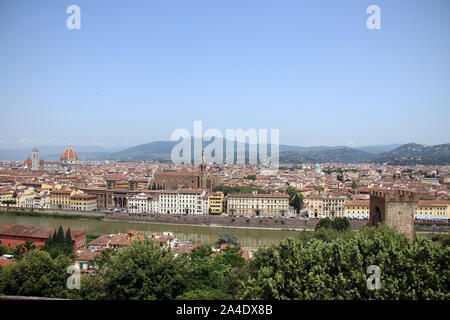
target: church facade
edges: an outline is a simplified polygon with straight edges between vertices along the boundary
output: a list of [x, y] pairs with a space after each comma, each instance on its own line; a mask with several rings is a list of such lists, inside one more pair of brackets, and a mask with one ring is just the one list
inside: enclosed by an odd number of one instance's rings
[[205, 189], [211, 191], [217, 183], [216, 178], [208, 172], [207, 167], [205, 160], [204, 154], [204, 150], [202, 150], [202, 160], [199, 166], [199, 172], [167, 171], [161, 171], [159, 170], [154, 173], [153, 181], [150, 182], [149, 189], [162, 189], [166, 190], [189, 189]]

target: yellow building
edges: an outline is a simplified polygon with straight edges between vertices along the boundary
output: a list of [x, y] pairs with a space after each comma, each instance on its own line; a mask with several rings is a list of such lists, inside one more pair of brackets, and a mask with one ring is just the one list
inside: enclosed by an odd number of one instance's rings
[[450, 219], [450, 201], [446, 200], [419, 200], [417, 208], [415, 214], [415, 218], [419, 220], [434, 220], [441, 221]]
[[50, 208], [53, 209], [71, 209], [71, 193], [74, 191], [68, 190], [53, 190], [50, 194]]
[[322, 215], [323, 205], [323, 201], [321, 196], [317, 195], [314, 195], [307, 198], [307, 206], [308, 216], [311, 218], [316, 218], [321, 216]]
[[222, 192], [214, 192], [209, 195], [209, 212], [212, 214], [219, 214], [223, 213], [224, 195]]
[[79, 194], [75, 194], [77, 195], [72, 195], [70, 198], [71, 205], [71, 209], [77, 211], [92, 211], [97, 209], [97, 198], [95, 195]]
[[370, 201], [368, 200], [346, 200], [344, 212], [344, 217], [351, 219], [369, 219], [370, 207]]
[[254, 193], [252, 194], [228, 194], [227, 209], [228, 214], [239, 216], [288, 216], [289, 212], [289, 195], [281, 193], [265, 194], [258, 194]]
[[2, 201], [11, 201], [15, 199], [13, 197], [14, 191], [10, 190], [12, 191], [0, 191], [0, 205]]

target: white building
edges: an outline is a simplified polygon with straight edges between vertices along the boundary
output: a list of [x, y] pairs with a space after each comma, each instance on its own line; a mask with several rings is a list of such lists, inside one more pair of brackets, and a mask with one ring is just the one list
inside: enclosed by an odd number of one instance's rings
[[208, 213], [209, 201], [206, 195], [206, 191], [202, 189], [186, 189], [182, 190], [167, 190], [159, 191], [159, 213], [179, 214], [200, 215], [207, 215]]
[[344, 217], [346, 197], [338, 196], [331, 196], [314, 196], [308, 197], [308, 216], [311, 218], [323, 218], [327, 217], [331, 218], [340, 217]]
[[145, 193], [141, 193], [141, 194], [128, 198], [128, 211], [131, 213], [158, 213], [159, 211], [159, 203], [158, 198], [159, 198], [157, 194], [153, 195], [146, 195]]

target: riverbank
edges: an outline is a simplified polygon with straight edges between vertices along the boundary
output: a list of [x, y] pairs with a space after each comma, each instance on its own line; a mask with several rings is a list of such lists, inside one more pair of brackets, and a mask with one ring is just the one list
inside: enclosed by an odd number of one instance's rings
[[[139, 216], [120, 213], [107, 213], [96, 211], [86, 211], [86, 212], [66, 210], [57, 210], [35, 209], [32, 211], [26, 208], [11, 208], [8, 210], [0, 209], [0, 214], [23, 216], [44, 217], [51, 217], [67, 219], [91, 219], [101, 221], [121, 221], [133, 223], [144, 223], [168, 225], [183, 225], [197, 227], [231, 228], [236, 229], [249, 229], [270, 230], [291, 231], [314, 230], [319, 220], [299, 219], [265, 218], [264, 217], [252, 218], [227, 216], [207, 215], [187, 215], [165, 214], [148, 214], [144, 216]], [[415, 231], [420, 232], [445, 233], [450, 232], [450, 224], [415, 223]], [[350, 220], [350, 226], [351, 230], [358, 231], [369, 222]]]

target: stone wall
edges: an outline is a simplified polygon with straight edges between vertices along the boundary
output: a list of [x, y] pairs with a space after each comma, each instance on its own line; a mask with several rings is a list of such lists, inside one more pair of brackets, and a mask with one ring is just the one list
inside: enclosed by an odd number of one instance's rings
[[[106, 215], [104, 219], [113, 220], [119, 220], [134, 221], [156, 223], [183, 224], [215, 226], [241, 227], [256, 228], [296, 229], [314, 230], [319, 220], [282, 219], [256, 218], [233, 217], [208, 215], [206, 216], [201, 215], [197, 216], [187, 215], [161, 214], [155, 214], [147, 216], [131, 216], [123, 214], [113, 214], [111, 215]], [[354, 230], [360, 230], [368, 221], [350, 221], [351, 229]]]

